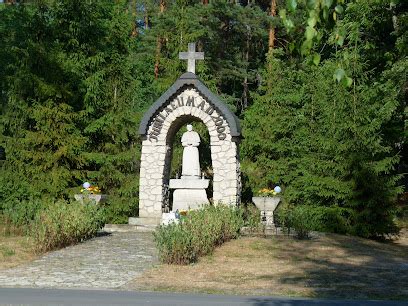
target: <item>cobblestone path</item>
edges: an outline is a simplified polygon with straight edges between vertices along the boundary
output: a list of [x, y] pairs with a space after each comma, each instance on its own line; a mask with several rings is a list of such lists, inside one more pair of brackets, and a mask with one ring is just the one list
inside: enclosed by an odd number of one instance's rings
[[5, 270], [0, 271], [0, 287], [30, 287], [53, 288], [98, 288], [111, 289], [121, 287], [157, 262], [157, 256], [152, 234], [137, 232], [116, 232], [109, 235], [97, 237], [83, 243], [60, 250], [51, 252], [28, 264]]

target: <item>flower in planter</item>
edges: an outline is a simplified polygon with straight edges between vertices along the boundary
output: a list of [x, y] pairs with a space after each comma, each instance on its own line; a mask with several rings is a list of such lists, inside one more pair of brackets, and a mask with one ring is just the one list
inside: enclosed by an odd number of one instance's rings
[[274, 189], [264, 188], [259, 190], [258, 192], [258, 196], [265, 197], [275, 196], [279, 193], [281, 192], [281, 188], [278, 186], [277, 185]]
[[99, 187], [95, 185], [92, 185], [88, 182], [86, 182], [82, 185], [83, 189], [81, 189], [81, 193], [94, 194], [100, 194], [101, 192], [100, 188]]

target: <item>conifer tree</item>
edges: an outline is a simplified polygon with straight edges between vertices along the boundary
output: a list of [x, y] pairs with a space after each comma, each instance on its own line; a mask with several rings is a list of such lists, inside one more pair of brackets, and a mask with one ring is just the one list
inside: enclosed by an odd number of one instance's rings
[[5, 107], [2, 116], [2, 140], [7, 150], [7, 166], [12, 171], [22, 169], [18, 174], [19, 182], [29, 178], [32, 191], [51, 198], [70, 197], [79, 190], [78, 186], [86, 180], [95, 182], [110, 195], [111, 206], [117, 216], [135, 214], [137, 206], [138, 159], [139, 149], [137, 126], [148, 96], [149, 88], [142, 77], [136, 78], [138, 72], [133, 60], [132, 15], [126, 11], [126, 3], [121, 1], [116, 4], [106, 1], [91, 3], [80, 1], [60, 1], [49, 4], [37, 4], [30, 6], [22, 6], [18, 9], [25, 13], [30, 25], [20, 42], [20, 60], [13, 62], [7, 61], [5, 65], [15, 65], [4, 86], [6, 93]]
[[[395, 119], [401, 104], [399, 97], [399, 88], [394, 86], [393, 81], [385, 78], [380, 74], [365, 71], [367, 65], [376, 65], [371, 55], [364, 54], [369, 42], [361, 34], [356, 22], [352, 17], [355, 7], [350, 6], [350, 13], [340, 26], [347, 28], [349, 32], [345, 37], [345, 43], [348, 47], [337, 51], [331, 59], [318, 66], [301, 63], [286, 67], [276, 54], [270, 57], [270, 65], [265, 77], [269, 86], [262, 91], [251, 109], [246, 113], [245, 126], [246, 135], [243, 148], [243, 155], [250, 157], [246, 167], [250, 177], [262, 179], [251, 183], [254, 185], [280, 183], [286, 186], [285, 197], [291, 204], [302, 205], [337, 206], [349, 210], [352, 214], [352, 233], [366, 237], [379, 236], [397, 232], [393, 220], [395, 209], [396, 197], [402, 190], [398, 185], [400, 176], [395, 173], [395, 168], [399, 161], [399, 153], [396, 149], [396, 139], [389, 141], [388, 126], [396, 124]], [[339, 62], [344, 69], [338, 68]]]

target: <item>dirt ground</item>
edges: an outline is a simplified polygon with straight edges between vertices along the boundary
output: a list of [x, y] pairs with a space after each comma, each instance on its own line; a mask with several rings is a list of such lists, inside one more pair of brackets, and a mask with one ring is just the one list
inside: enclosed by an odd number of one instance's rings
[[23, 235], [20, 230], [14, 229], [6, 228], [2, 218], [0, 218], [0, 270], [14, 267], [27, 262], [31, 261], [37, 257], [34, 252], [32, 239], [28, 237]]
[[244, 237], [227, 243], [216, 250], [213, 255], [202, 258], [198, 263], [186, 266], [160, 265], [145, 273], [127, 285], [127, 289], [163, 291], [240, 294], [257, 295], [274, 295], [363, 299], [408, 299], [408, 231], [404, 230], [399, 241], [384, 243], [360, 238], [329, 234], [319, 234], [310, 240], [297, 240], [290, 236], [254, 237]]

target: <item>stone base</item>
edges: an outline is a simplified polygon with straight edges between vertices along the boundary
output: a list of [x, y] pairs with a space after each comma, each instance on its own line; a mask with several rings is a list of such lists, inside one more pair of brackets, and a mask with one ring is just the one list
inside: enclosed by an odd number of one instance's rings
[[157, 226], [159, 225], [161, 221], [161, 217], [129, 217], [128, 222], [129, 225], [144, 226]]
[[74, 196], [75, 200], [81, 202], [79, 203], [83, 204], [85, 199], [93, 201], [97, 204], [101, 203], [102, 204], [106, 202], [108, 197], [107, 195], [103, 194], [75, 194]]
[[172, 212], [168, 213], [163, 213], [162, 219], [161, 221], [161, 225], [169, 225], [175, 223], [173, 224], [178, 224], [180, 220], [177, 218], [175, 212]]
[[205, 189], [176, 189], [173, 194], [173, 206], [172, 211], [174, 212], [177, 210], [181, 211], [182, 210], [186, 210], [199, 209], [204, 205], [209, 203]]
[[260, 214], [261, 222], [267, 227], [273, 229], [275, 228], [274, 219], [274, 212], [272, 211], [268, 211], [268, 210], [266, 211], [261, 211]]
[[183, 177], [180, 179], [170, 179], [169, 186], [170, 189], [204, 189], [208, 188], [209, 184], [209, 180], [208, 179], [190, 178]]

